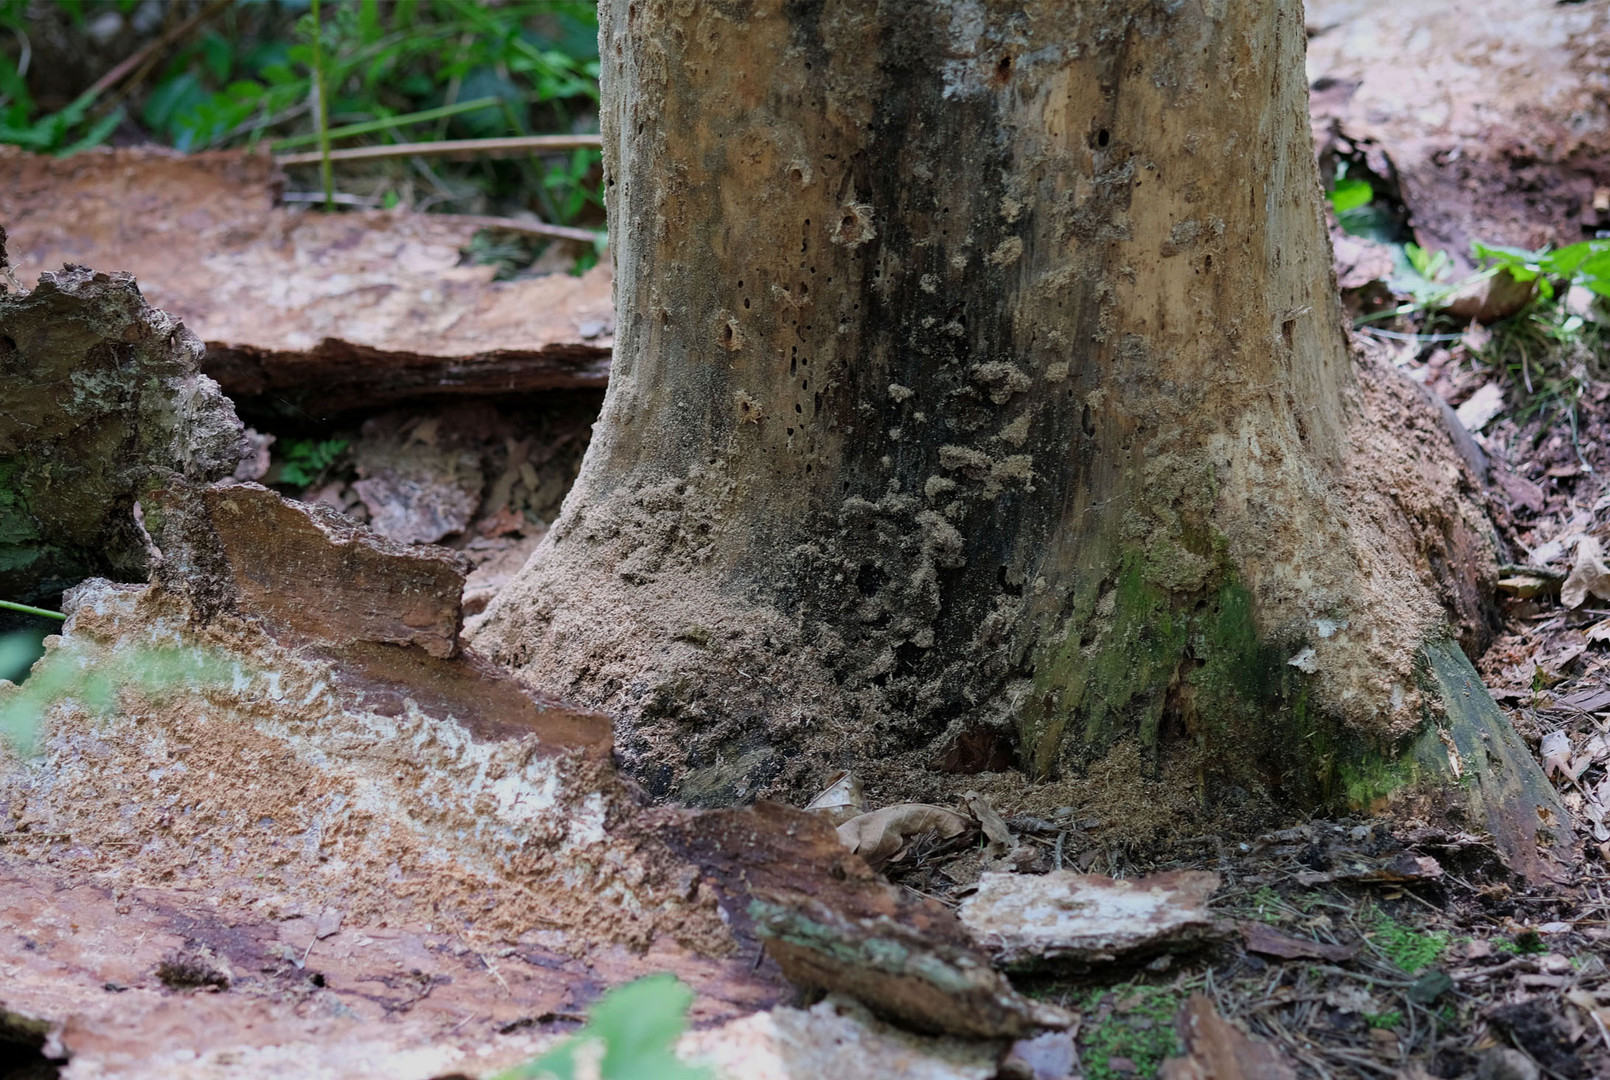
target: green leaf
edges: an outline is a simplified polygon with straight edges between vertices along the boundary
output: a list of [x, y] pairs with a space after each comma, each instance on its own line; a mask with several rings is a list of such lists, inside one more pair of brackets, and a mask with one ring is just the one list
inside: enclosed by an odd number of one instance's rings
[[1367, 205], [1373, 200], [1373, 189], [1367, 181], [1355, 178], [1339, 178], [1329, 196], [1331, 202], [1338, 215]]
[[574, 1080], [576, 1053], [581, 1046], [596, 1041], [604, 1044], [599, 1073], [601, 1080], [714, 1080], [710, 1069], [683, 1064], [675, 1055], [674, 1046], [686, 1026], [686, 1012], [693, 999], [692, 992], [672, 974], [649, 976], [610, 991], [590, 1010], [588, 1023], [582, 1030], [542, 1056], [500, 1074], [494, 1080]]

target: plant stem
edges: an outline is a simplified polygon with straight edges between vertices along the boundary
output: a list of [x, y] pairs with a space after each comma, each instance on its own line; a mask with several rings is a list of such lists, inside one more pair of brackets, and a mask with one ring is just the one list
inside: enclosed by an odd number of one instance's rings
[[322, 119], [317, 134], [293, 136], [276, 141], [272, 148], [279, 150], [301, 145], [317, 140], [321, 147], [320, 153], [329, 161], [352, 151], [331, 151], [328, 146], [330, 140], [369, 134], [411, 124], [424, 122], [497, 105], [501, 99], [489, 96], [461, 103], [353, 124], [330, 130]]
[[[596, 134], [548, 135], [440, 141], [358, 147], [329, 151], [328, 158], [332, 161], [372, 160], [419, 156], [489, 157], [523, 156], [528, 153], [580, 149], [595, 149], [601, 147], [601, 136]], [[276, 163], [282, 166], [313, 165], [324, 159], [320, 153], [276, 154]], [[424, 114], [412, 114], [414, 119], [420, 119]]]
[[311, 0], [312, 35], [314, 88], [317, 100], [316, 130], [321, 156], [321, 179], [325, 197], [325, 212], [332, 212], [334, 205], [333, 177], [330, 156], [330, 135], [328, 121], [328, 104], [322, 48], [322, 38], [320, 16], [320, 0]]
[[8, 610], [30, 615], [65, 621], [67, 616], [62, 613], [9, 601], [0, 600], [0, 609]]

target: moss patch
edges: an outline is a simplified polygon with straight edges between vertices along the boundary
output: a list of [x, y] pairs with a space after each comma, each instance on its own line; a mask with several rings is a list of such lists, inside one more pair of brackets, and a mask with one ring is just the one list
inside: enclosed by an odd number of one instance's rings
[[1079, 1035], [1080, 1057], [1088, 1080], [1127, 1080], [1156, 1077], [1163, 1061], [1178, 1052], [1178, 1040], [1172, 1023], [1182, 997], [1178, 990], [1170, 987], [1136, 986], [1093, 991], [1079, 1006], [1085, 1018]]
[[1104, 588], [1081, 590], [1060, 639], [1045, 646], [1035, 665], [1035, 689], [1025, 703], [1020, 724], [1031, 769], [1042, 777], [1066, 768], [1082, 769], [1124, 739], [1133, 737], [1154, 763], [1160, 746], [1169, 739], [1194, 741], [1215, 784], [1278, 794], [1290, 801], [1312, 805], [1336, 801], [1341, 786], [1340, 765], [1365, 759], [1369, 748], [1312, 705], [1308, 674], [1287, 662], [1306, 645], [1305, 641], [1266, 641], [1255, 622], [1253, 597], [1210, 537], [1190, 547], [1215, 567], [1201, 590], [1184, 595], [1168, 590], [1169, 574], [1153, 573], [1153, 547], [1132, 548]]

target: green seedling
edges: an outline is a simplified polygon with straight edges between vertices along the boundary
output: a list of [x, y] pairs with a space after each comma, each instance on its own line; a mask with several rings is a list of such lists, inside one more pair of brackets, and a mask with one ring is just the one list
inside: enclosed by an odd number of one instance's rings
[[[49, 708], [70, 701], [96, 714], [110, 713], [120, 691], [131, 688], [156, 697], [181, 688], [195, 689], [226, 681], [231, 674], [227, 664], [200, 649], [189, 647], [154, 647], [107, 649], [73, 642], [49, 652], [35, 664], [21, 685], [0, 694], [0, 740], [21, 758], [37, 754], [39, 729]], [[37, 655], [37, 641], [32, 635], [20, 634], [0, 638], [0, 677], [14, 680], [24, 676], [30, 658]]]
[[349, 446], [349, 441], [344, 439], [318, 440], [297, 439], [285, 441], [277, 474], [279, 483], [300, 487], [310, 486], [324, 473]]
[[[585, 1027], [539, 1057], [497, 1075], [493, 1080], [573, 1080], [582, 1075], [596, 1075], [602, 1080], [715, 1080], [708, 1068], [687, 1065], [675, 1056], [674, 1047], [686, 1026], [686, 1012], [693, 999], [692, 991], [670, 974], [652, 975], [608, 992], [590, 1011]], [[578, 1067], [578, 1056], [597, 1055], [597, 1072], [584, 1073]]]

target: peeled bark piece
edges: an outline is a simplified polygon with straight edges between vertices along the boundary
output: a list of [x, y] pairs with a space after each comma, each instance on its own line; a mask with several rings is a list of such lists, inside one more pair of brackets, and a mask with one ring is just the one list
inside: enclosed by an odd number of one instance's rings
[[995, 1080], [999, 1050], [992, 1043], [973, 1040], [921, 1038], [879, 1022], [853, 1002], [833, 997], [806, 1010], [781, 1007], [732, 1022], [720, 1028], [696, 1030], [683, 1037], [678, 1047], [682, 1059], [715, 1065], [718, 1076], [735, 1080], [836, 1080], [884, 1078], [904, 1080]]
[[991, 965], [950, 910], [933, 901], [891, 886], [857, 856], [845, 850], [829, 822], [821, 815], [762, 801], [744, 810], [660, 811], [654, 833], [674, 850], [703, 869], [706, 883], [715, 890], [740, 942], [760, 941], [788, 979], [797, 985], [853, 997], [881, 1016], [921, 1031], [973, 1038], [1017, 1037], [1068, 1025], [1071, 1018], [1061, 1010], [1020, 997]]
[[1200, 871], [1170, 872], [1142, 878], [1121, 880], [1057, 870], [1047, 875], [984, 873], [974, 894], [963, 901], [958, 914], [977, 941], [993, 949], [999, 963], [1017, 969], [1066, 962], [1085, 964], [1133, 959], [1163, 952], [1187, 951], [1224, 935], [1206, 904], [1221, 882], [1215, 873]]
[[1275, 1046], [1264, 1040], [1250, 1037], [1219, 1015], [1210, 998], [1194, 993], [1181, 1008], [1175, 1027], [1186, 1055], [1165, 1060], [1159, 1074], [1162, 1080], [1296, 1080], [1296, 1074]]
[[656, 795], [718, 804], [770, 793], [805, 800], [831, 769], [853, 765], [870, 789], [934, 799], [943, 781], [925, 770], [963, 726], [1012, 732], [1019, 767], [1032, 778], [1076, 775], [1128, 746], [1202, 780], [1203, 794], [1261, 792], [1283, 806], [1346, 806], [1353, 769], [1394, 755], [1436, 719], [1417, 670], [1450, 629], [1474, 650], [1486, 634], [1496, 561], [1476, 482], [1428, 405], [1366, 358], [1350, 358], [1333, 280], [1307, 121], [1300, 4], [1169, 5], [757, 3], [681, 17], [670, 2], [613, 0], [601, 6], [604, 146], [621, 318], [614, 374], [583, 470], [545, 544], [487, 611], [473, 641], [542, 687], [617, 712], [621, 760]]
[[417, 646], [434, 657], [451, 657], [457, 652], [467, 560], [448, 548], [403, 545], [379, 535], [326, 507], [287, 500], [261, 485], [228, 483], [200, 489], [179, 489], [160, 496], [161, 511], [150, 516], [169, 556], [162, 568], [163, 580], [176, 590], [201, 599], [204, 610], [231, 610], [261, 619], [299, 639], [337, 648], [359, 642]]
[[203, 345], [176, 319], [147, 305], [132, 277], [72, 267], [44, 276], [31, 294], [0, 294], [0, 552], [0, 597], [21, 602], [53, 602], [63, 589], [91, 575], [143, 581], [151, 563], [149, 544], [136, 522], [133, 509], [139, 498], [172, 482], [206, 482], [230, 475], [248, 451], [242, 425], [215, 382], [199, 372]]
[[497, 283], [491, 266], [461, 265], [461, 253], [481, 225], [452, 216], [376, 210], [330, 215], [276, 205], [283, 178], [267, 156], [225, 151], [186, 155], [154, 148], [96, 149], [60, 159], [0, 147], [0, 217], [11, 229], [13, 262], [25, 282], [68, 261], [133, 272], [154, 304], [180, 318], [208, 347], [204, 367], [238, 403], [264, 410], [292, 408], [315, 417], [419, 396], [518, 393], [570, 387], [602, 388], [607, 379], [614, 320], [607, 265], [578, 278], [563, 273]]

